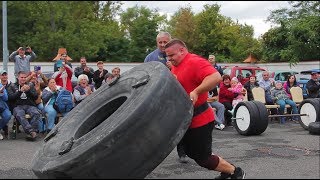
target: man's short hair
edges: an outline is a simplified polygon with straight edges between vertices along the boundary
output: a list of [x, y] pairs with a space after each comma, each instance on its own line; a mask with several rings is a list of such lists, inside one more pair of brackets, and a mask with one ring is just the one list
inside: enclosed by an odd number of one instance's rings
[[170, 38], [168, 39], [171, 39], [171, 37], [170, 33], [162, 31], [160, 31], [157, 36], [156, 39], [157, 39], [162, 36], [166, 36]]
[[209, 55], [208, 59], [209, 59], [213, 58], [214, 60], [215, 56], [211, 54], [212, 55]]
[[25, 71], [19, 71], [18, 73], [18, 77], [20, 74], [24, 74], [28, 75], [29, 73]]
[[98, 66], [100, 64], [104, 64], [103, 61], [98, 61], [97, 64]]
[[185, 43], [181, 40], [177, 39], [173, 39], [169, 41], [165, 46], [165, 48], [168, 48], [176, 44], [178, 44], [186, 48], [187, 48]]

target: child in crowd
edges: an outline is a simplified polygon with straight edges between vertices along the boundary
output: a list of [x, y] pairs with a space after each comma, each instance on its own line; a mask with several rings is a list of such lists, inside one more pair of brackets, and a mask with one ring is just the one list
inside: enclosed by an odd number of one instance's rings
[[233, 92], [239, 94], [233, 99], [232, 103], [232, 106], [235, 107], [239, 102], [243, 101], [244, 97], [243, 92], [243, 86], [238, 80], [238, 78], [234, 77], [232, 78], [230, 83], [231, 87], [227, 89]]
[[[271, 94], [272, 98], [276, 103], [276, 104], [280, 105], [279, 112], [280, 115], [284, 115], [285, 105], [288, 104], [291, 106], [292, 110], [292, 114], [298, 114], [298, 111], [297, 106], [294, 101], [292, 101], [283, 87], [281, 82], [279, 81], [278, 80], [275, 84], [275, 86], [272, 90], [271, 88]], [[280, 119], [280, 123], [283, 124], [285, 123], [286, 119], [285, 117], [281, 117]], [[298, 119], [297, 116], [293, 117], [294, 122], [295, 121], [299, 120]]]

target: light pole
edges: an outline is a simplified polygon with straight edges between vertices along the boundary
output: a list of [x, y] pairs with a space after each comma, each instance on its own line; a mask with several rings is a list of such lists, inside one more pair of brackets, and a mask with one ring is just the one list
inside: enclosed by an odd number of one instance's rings
[[7, 65], [9, 56], [8, 47], [7, 41], [8, 43], [7, 34], [7, 1], [2, 1], [2, 10], [3, 14], [2, 16], [3, 22], [2, 20], [3, 24], [3, 69], [7, 71], [8, 73], [8, 69]]

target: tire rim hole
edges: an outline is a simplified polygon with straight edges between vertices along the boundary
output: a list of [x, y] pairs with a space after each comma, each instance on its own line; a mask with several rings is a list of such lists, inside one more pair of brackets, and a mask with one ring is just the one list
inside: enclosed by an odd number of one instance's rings
[[90, 119], [90, 121], [87, 121], [83, 124], [82, 125], [75, 134], [75, 139], [78, 139], [86, 134], [98, 126], [106, 120], [127, 100], [127, 97], [123, 96], [121, 96], [109, 102], [96, 111], [97, 112], [93, 114], [87, 119]]

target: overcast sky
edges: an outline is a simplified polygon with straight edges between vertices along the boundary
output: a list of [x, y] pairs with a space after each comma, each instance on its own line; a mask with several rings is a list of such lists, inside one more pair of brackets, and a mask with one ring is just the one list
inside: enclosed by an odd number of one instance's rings
[[135, 5], [148, 7], [150, 9], [158, 9], [161, 14], [166, 13], [170, 15], [174, 14], [180, 7], [186, 7], [190, 4], [194, 13], [200, 13], [203, 9], [203, 5], [208, 4], [217, 4], [221, 5], [220, 10], [220, 14], [232, 18], [235, 22], [237, 19], [239, 23], [243, 24], [252, 25], [254, 28], [254, 37], [258, 37], [268, 31], [272, 26], [269, 22], [265, 22], [271, 11], [282, 8], [286, 8], [290, 7], [287, 1], [123, 1], [123, 6], [121, 7], [125, 10], [129, 7], [134, 7]]

